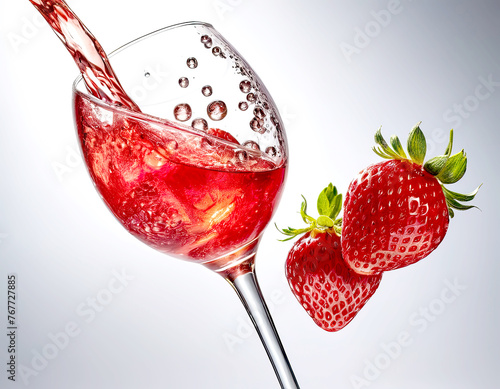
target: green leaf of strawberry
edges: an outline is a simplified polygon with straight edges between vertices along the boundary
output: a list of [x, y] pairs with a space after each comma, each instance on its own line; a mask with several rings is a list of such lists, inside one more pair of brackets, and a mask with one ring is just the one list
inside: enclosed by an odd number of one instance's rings
[[426, 142], [425, 137], [419, 126], [420, 123], [414, 127], [410, 133], [408, 140], [407, 145], [408, 152], [412, 161], [420, 165], [423, 163], [426, 153]]
[[327, 216], [332, 219], [335, 219], [338, 215], [340, 211], [342, 203], [342, 196], [337, 194], [337, 189], [330, 183], [320, 194], [317, 201], [317, 209], [319, 214]]
[[467, 165], [467, 159], [463, 149], [462, 151], [448, 158], [446, 162], [443, 167], [436, 176], [441, 183], [446, 184], [451, 184], [456, 182], [462, 178], [465, 173]]
[[306, 232], [314, 230], [326, 230], [332, 228], [339, 236], [341, 233], [341, 226], [342, 220], [338, 216], [341, 210], [342, 204], [342, 195], [338, 193], [336, 187], [330, 183], [318, 196], [317, 205], [318, 212], [320, 216], [316, 219], [307, 214], [307, 202], [303, 195], [303, 200], [300, 211], [301, 217], [308, 227], [297, 229], [291, 227], [285, 228], [281, 230], [276, 226], [279, 231], [289, 237], [281, 241], [286, 241], [294, 238]]

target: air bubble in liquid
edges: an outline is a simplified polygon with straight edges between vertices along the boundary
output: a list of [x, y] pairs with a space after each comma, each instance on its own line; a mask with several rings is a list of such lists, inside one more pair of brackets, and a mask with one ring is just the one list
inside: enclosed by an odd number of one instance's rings
[[168, 140], [165, 144], [167, 148], [170, 152], [174, 151], [178, 149], [178, 145], [177, 141], [173, 140]]
[[255, 117], [250, 121], [250, 126], [252, 130], [261, 134], [265, 132], [265, 128], [263, 126], [263, 120]]
[[271, 121], [276, 128], [279, 128], [280, 127], [278, 119], [274, 116], [271, 116]]
[[207, 35], [203, 35], [201, 38], [201, 43], [203, 43], [204, 44], [206, 48], [210, 48], [212, 45], [212, 39]]
[[256, 117], [260, 119], [264, 119], [265, 115], [265, 113], [262, 108], [258, 107], [256, 107], [253, 112], [255, 116]]
[[186, 63], [189, 68], [192, 69], [196, 68], [198, 66], [198, 62], [196, 58], [192, 57], [191, 57], [187, 59]]
[[259, 144], [254, 141], [250, 140], [243, 143], [244, 144], [242, 145], [246, 147], [257, 151], [260, 150]]
[[276, 157], [277, 153], [276, 149], [274, 148], [276, 147], [271, 146], [266, 148], [265, 153], [271, 156], [272, 157]]
[[184, 77], [181, 77], [178, 82], [179, 82], [179, 85], [183, 88], [185, 88], [189, 86], [189, 82], [188, 78]]
[[213, 55], [215, 56], [219, 56], [221, 54], [221, 50], [220, 47], [217, 46], [213, 48], [212, 51]]
[[150, 73], [149, 72], [145, 72], [144, 75], [146, 78], [150, 77]]
[[248, 93], [251, 89], [251, 85], [250, 81], [246, 80], [242, 81], [241, 81], [239, 85], [240, 90], [244, 93]]
[[256, 101], [256, 98], [254, 94], [253, 93], [249, 93], [246, 98], [247, 98], [247, 102], [248, 100], [251, 104], [252, 103]]
[[246, 111], [248, 108], [248, 103], [243, 101], [241, 102], [240, 102], [238, 106], [241, 111]]
[[190, 106], [188, 104], [182, 103], [183, 104], [178, 104], [174, 109], [174, 117], [178, 120], [182, 122], [186, 121], [190, 119], [192, 115], [192, 111]]
[[242, 150], [238, 150], [236, 153], [236, 157], [239, 162], [246, 162], [248, 159], [248, 155], [246, 151]]
[[207, 85], [202, 88], [202, 94], [206, 97], [211, 96], [213, 91], [211, 86], [209, 85]]
[[222, 101], [214, 101], [208, 105], [207, 110], [208, 115], [211, 119], [215, 121], [219, 121], [223, 119], [227, 114], [227, 108], [226, 104]]
[[206, 120], [202, 118], [197, 118], [192, 121], [192, 127], [199, 130], [203, 131], [207, 131], [208, 129], [208, 124]]

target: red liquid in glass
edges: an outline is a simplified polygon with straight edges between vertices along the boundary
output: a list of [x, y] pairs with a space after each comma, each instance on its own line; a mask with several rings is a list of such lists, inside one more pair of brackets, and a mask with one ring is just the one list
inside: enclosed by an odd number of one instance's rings
[[245, 259], [245, 255], [252, 254], [257, 244], [257, 239], [269, 221], [280, 196], [285, 176], [284, 164], [279, 167], [263, 155], [216, 138], [176, 128], [175, 124], [133, 113], [141, 111], [123, 89], [114, 72], [102, 47], [63, 0], [30, 0], [48, 22], [69, 51], [79, 68], [86, 86], [92, 95], [106, 103], [129, 109], [125, 112], [95, 103], [75, 93], [75, 116], [82, 149], [90, 174], [100, 194], [112, 212], [128, 231], [150, 246], [168, 254], [199, 261], [216, 270]]
[[255, 153], [214, 137], [176, 129], [174, 124], [143, 120], [144, 116], [133, 116], [103, 107], [84, 99], [77, 93], [75, 99], [75, 114], [81, 146], [90, 173], [102, 197], [115, 216], [133, 235], [154, 248], [169, 254], [188, 259], [205, 262], [221, 258], [214, 267], [220, 268], [232, 259], [230, 254], [255, 241], [268, 223], [280, 196], [285, 176], [285, 167], [278, 167], [260, 153]]

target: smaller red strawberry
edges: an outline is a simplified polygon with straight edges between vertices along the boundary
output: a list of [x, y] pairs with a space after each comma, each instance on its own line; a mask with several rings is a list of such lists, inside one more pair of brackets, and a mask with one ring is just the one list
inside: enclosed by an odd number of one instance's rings
[[341, 219], [337, 219], [342, 205], [342, 196], [338, 194], [336, 188], [331, 184], [319, 195], [317, 207], [320, 215], [317, 220], [306, 214], [307, 203], [305, 197], [301, 207], [301, 213], [303, 220], [310, 225], [302, 229], [287, 228], [280, 232], [290, 236], [288, 240], [305, 233], [294, 245], [288, 255], [286, 263], [286, 276], [292, 291], [302, 306], [318, 326], [327, 331], [338, 331], [347, 325], [355, 316], [377, 289], [381, 280], [381, 275], [366, 276], [355, 273], [345, 263], [342, 257], [341, 243], [340, 239]]

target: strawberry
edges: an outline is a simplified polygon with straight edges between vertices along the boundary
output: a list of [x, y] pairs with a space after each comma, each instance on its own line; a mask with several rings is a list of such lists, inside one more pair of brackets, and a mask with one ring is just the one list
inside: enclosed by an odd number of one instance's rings
[[223, 130], [216, 128], [209, 128], [206, 132], [210, 135], [217, 137], [236, 144], [239, 144], [238, 140], [233, 136], [229, 133]]
[[365, 276], [356, 273], [346, 266], [342, 256], [340, 237], [340, 219], [336, 219], [340, 211], [342, 203], [342, 196], [338, 194], [336, 188], [331, 184], [322, 191], [318, 199], [318, 210], [320, 214], [319, 219], [315, 219], [306, 214], [307, 203], [304, 197], [301, 209], [302, 218], [309, 226], [302, 229], [287, 228], [280, 232], [290, 236], [288, 240], [305, 233], [293, 246], [288, 255], [286, 262], [286, 276], [291, 289], [299, 302], [318, 326], [327, 331], [338, 331], [347, 325], [355, 316], [377, 289], [381, 280], [381, 275]]
[[352, 269], [361, 274], [375, 274], [404, 267], [419, 261], [431, 253], [442, 241], [447, 231], [450, 217], [454, 216], [454, 209], [461, 210], [472, 208], [472, 206], [461, 204], [473, 199], [479, 187], [473, 193], [465, 195], [450, 191], [443, 185], [457, 182], [465, 174], [467, 159], [464, 150], [450, 157], [453, 141], [453, 130], [450, 131], [450, 140], [444, 155], [433, 158], [423, 164], [426, 151], [426, 141], [418, 123], [410, 133], [407, 146], [409, 158], [395, 135], [390, 140], [392, 148], [385, 141], [379, 128], [374, 138], [379, 147], [373, 150], [380, 156], [388, 160], [370, 166], [360, 172], [357, 178], [351, 182], [345, 200], [342, 233], [342, 251], [345, 261]]

